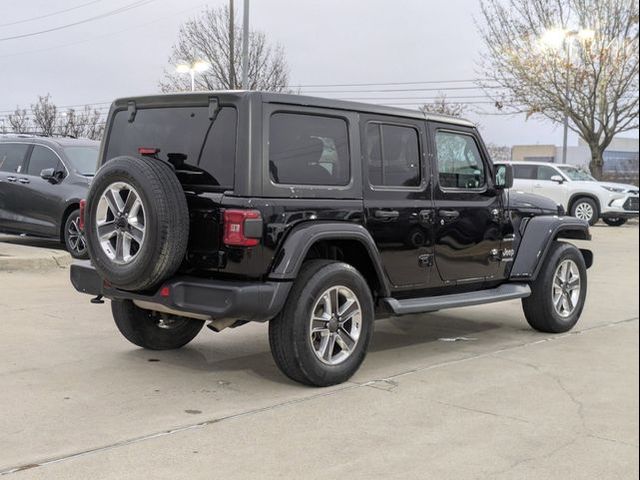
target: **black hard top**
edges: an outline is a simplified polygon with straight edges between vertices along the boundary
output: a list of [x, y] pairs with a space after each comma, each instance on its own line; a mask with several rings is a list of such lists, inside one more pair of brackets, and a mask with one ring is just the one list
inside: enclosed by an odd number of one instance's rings
[[428, 120], [465, 126], [474, 127], [473, 123], [464, 119], [444, 115], [425, 113], [420, 111], [372, 104], [285, 93], [279, 93], [255, 91], [231, 90], [224, 91], [212, 91], [181, 93], [160, 94], [145, 96], [122, 98], [115, 100], [113, 106], [117, 108], [126, 108], [129, 102], [134, 102], [138, 106], [157, 107], [175, 105], [199, 105], [206, 104], [211, 96], [218, 96], [240, 100], [248, 97], [267, 103], [313, 107], [395, 116], [423, 120]]

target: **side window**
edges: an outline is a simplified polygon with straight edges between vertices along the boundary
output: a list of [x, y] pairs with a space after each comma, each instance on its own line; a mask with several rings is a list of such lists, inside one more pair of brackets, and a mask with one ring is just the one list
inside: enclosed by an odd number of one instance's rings
[[439, 178], [439, 183], [442, 188], [471, 189], [477, 189], [485, 186], [485, 170], [479, 150], [475, 141], [472, 136], [466, 134], [443, 131], [437, 131], [436, 136], [436, 144]]
[[421, 180], [420, 171], [420, 155], [418, 131], [412, 127], [408, 127], [376, 123], [368, 123], [366, 133], [366, 144], [370, 184], [381, 186], [402, 186], [407, 187], [418, 186]]
[[350, 166], [348, 128], [346, 120], [340, 118], [307, 114], [275, 113], [270, 117], [269, 144], [269, 170], [272, 181], [281, 184], [306, 185], [332, 185], [339, 186], [348, 185], [350, 178]]
[[552, 176], [556, 175], [560, 175], [559, 174], [556, 170], [551, 167], [547, 166], [538, 166], [537, 179], [539, 180], [543, 180], [550, 181]]
[[524, 179], [531, 180], [537, 178], [537, 173], [538, 167], [535, 165], [514, 165], [514, 178], [519, 179]]
[[12, 173], [20, 173], [20, 172], [25, 155], [28, 149], [29, 145], [25, 144], [0, 144], [0, 171]]
[[28, 175], [39, 176], [42, 170], [50, 168], [56, 169], [60, 169], [58, 156], [50, 149], [35, 145], [30, 157], [27, 172]]

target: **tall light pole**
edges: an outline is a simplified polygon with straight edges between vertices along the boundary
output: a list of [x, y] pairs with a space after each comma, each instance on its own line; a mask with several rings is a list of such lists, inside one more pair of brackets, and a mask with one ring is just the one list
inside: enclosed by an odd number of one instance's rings
[[201, 61], [195, 61], [189, 64], [180, 64], [176, 66], [176, 71], [179, 73], [189, 73], [191, 78], [191, 92], [195, 91], [195, 74], [208, 70], [210, 66], [207, 62]]
[[570, 72], [572, 57], [572, 42], [576, 38], [584, 42], [592, 40], [595, 35], [594, 31], [590, 29], [566, 30], [560, 28], [548, 30], [544, 33], [540, 40], [545, 47], [557, 50], [562, 48], [566, 51], [565, 94], [565, 107], [563, 123], [563, 138], [562, 161], [563, 165], [567, 163], [567, 148], [569, 119], [568, 114], [568, 101], [570, 93]]
[[242, 57], [242, 90], [249, 90], [248, 68], [249, 36], [249, 0], [244, 0], [243, 15], [243, 34]]

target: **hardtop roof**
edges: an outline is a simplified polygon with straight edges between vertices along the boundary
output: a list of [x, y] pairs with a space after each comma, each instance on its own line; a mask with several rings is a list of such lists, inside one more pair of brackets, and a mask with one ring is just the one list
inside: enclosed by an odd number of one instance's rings
[[211, 96], [222, 96], [240, 99], [244, 97], [260, 98], [262, 102], [267, 103], [325, 108], [402, 117], [440, 122], [470, 127], [474, 127], [473, 123], [465, 119], [445, 115], [426, 113], [416, 110], [393, 107], [360, 102], [333, 99], [287, 93], [280, 93], [256, 91], [234, 90], [222, 90], [218, 91], [206, 91], [179, 93], [158, 94], [152, 95], [121, 98], [115, 100], [112, 105], [117, 108], [122, 108], [127, 106], [130, 101], [142, 106], [159, 107], [163, 105], [190, 104], [202, 104], [207, 102]]

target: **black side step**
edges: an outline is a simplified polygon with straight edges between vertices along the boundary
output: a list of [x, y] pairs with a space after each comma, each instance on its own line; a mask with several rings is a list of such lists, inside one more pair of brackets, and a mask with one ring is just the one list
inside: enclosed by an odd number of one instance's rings
[[417, 313], [430, 312], [448, 308], [463, 307], [509, 300], [527, 297], [532, 293], [528, 284], [520, 283], [508, 283], [499, 286], [497, 288], [464, 293], [400, 300], [389, 297], [382, 299], [395, 315], [401, 315]]

